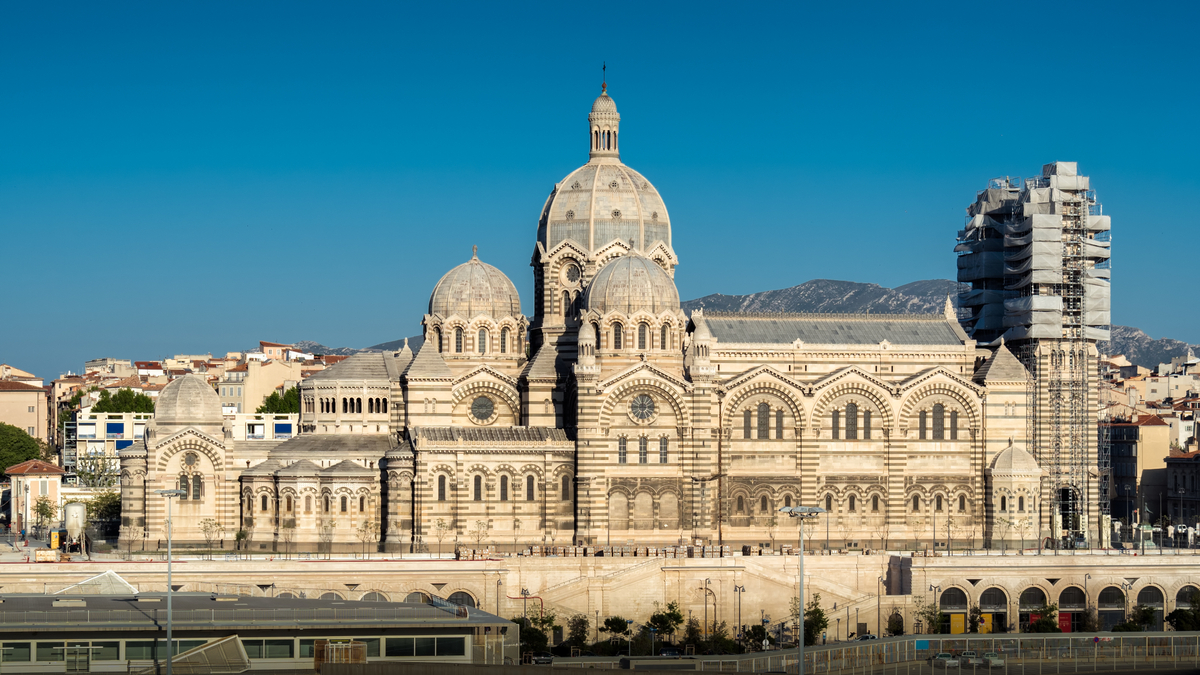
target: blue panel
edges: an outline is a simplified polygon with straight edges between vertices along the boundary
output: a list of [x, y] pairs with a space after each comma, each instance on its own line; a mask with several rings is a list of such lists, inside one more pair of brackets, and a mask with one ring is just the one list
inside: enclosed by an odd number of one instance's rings
[[290, 434], [292, 431], [292, 423], [276, 423], [274, 426], [274, 430], [275, 434]]
[[106, 434], [124, 434], [124, 423], [119, 423], [108, 422], [106, 425]]
[[115, 444], [116, 449], [119, 450], [129, 447], [133, 445], [133, 440], [118, 440]]

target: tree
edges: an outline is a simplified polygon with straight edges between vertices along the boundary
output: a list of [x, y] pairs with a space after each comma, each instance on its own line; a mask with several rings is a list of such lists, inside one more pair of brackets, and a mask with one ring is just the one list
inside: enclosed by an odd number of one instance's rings
[[1156, 623], [1156, 613], [1154, 609], [1145, 605], [1139, 604], [1132, 609], [1126, 621], [1113, 627], [1113, 632], [1142, 632]]
[[122, 538], [127, 544], [127, 557], [131, 557], [135, 542], [143, 539], [144, 533], [144, 528], [139, 526], [127, 525], [121, 527], [124, 535]]
[[899, 612], [895, 612], [888, 617], [887, 626], [888, 633], [893, 636], [900, 636], [905, 634], [904, 621], [903, 617]]
[[600, 632], [607, 633], [614, 638], [624, 639], [628, 637], [630, 633], [630, 625], [625, 618], [618, 616], [608, 616], [604, 621], [600, 628]]
[[982, 621], [982, 612], [980, 607], [976, 603], [971, 603], [969, 609], [967, 616], [968, 627], [966, 632], [974, 634], [979, 632], [979, 628]]
[[76, 460], [75, 472], [79, 478], [81, 485], [89, 487], [111, 487], [116, 485], [119, 479], [119, 462], [118, 458], [102, 454], [95, 455], [79, 455]]
[[946, 622], [947, 616], [941, 611], [939, 606], [935, 600], [927, 603], [922, 602], [917, 604], [917, 616], [925, 624], [925, 633], [940, 633], [942, 629], [942, 625]]
[[298, 387], [291, 387], [281, 397], [278, 391], [272, 392], [256, 410], [256, 413], [279, 414], [298, 414], [300, 411], [300, 403]]
[[434, 532], [439, 544], [438, 551], [438, 555], [440, 558], [442, 551], [442, 542], [448, 534], [450, 527], [443, 518], [438, 518], [434, 524]]
[[358, 537], [363, 544], [363, 549], [364, 557], [369, 558], [368, 544], [377, 541], [379, 534], [379, 522], [369, 519], [363, 521], [357, 529], [356, 533]]
[[1055, 604], [1044, 604], [1039, 608], [1031, 612], [1031, 614], [1038, 615], [1038, 619], [1031, 621], [1026, 631], [1028, 633], [1061, 633], [1062, 631], [1058, 624], [1057, 615], [1059, 607]]
[[20, 428], [4, 423], [0, 423], [0, 471], [28, 460], [38, 458], [40, 454], [40, 449], [36, 440]]
[[208, 551], [207, 555], [211, 560], [211, 551], [213, 548], [214, 542], [224, 535], [225, 530], [224, 526], [213, 518], [207, 518], [202, 520], [200, 524], [202, 533], [205, 539]]
[[1177, 603], [1177, 608], [1164, 618], [1177, 631], [1200, 631], [1200, 593], [1193, 592], [1189, 598], [1188, 607], [1184, 607], [1182, 603]]
[[294, 539], [296, 528], [296, 522], [294, 518], [289, 518], [284, 520], [281, 530], [281, 534], [284, 544], [284, 556], [286, 560], [290, 555], [291, 546]]
[[[829, 621], [820, 605], [820, 593], [814, 593], [804, 612], [804, 637], [806, 646], [815, 644], [820, 635], [827, 630]], [[790, 598], [790, 615], [794, 620], [798, 618], [798, 609], [799, 603], [798, 598]]]
[[670, 602], [664, 610], [656, 601], [655, 606], [657, 611], [650, 616], [647, 625], [655, 630], [660, 637], [665, 639], [668, 636], [673, 636], [676, 631], [683, 623], [684, 619], [677, 602]]
[[110, 395], [109, 390], [102, 390], [97, 401], [92, 408], [92, 412], [117, 413], [154, 413], [154, 400], [142, 393], [134, 393], [130, 388], [122, 388], [114, 395]]
[[235, 534], [235, 550], [240, 551], [242, 550], [243, 544], [249, 537], [248, 531], [244, 529], [238, 529]]
[[752, 651], [759, 651], [763, 649], [762, 642], [767, 639], [768, 644], [773, 644], [776, 640], [768, 634], [766, 627], [760, 624], [756, 624], [743, 628], [746, 640]]
[[42, 528], [57, 518], [58, 508], [56, 504], [47, 497], [43, 496], [37, 499], [34, 507], [34, 511], [38, 528]]
[[482, 520], [477, 520], [475, 523], [475, 528], [469, 531], [468, 533], [475, 541], [477, 547], [481, 545], [482, 539], [486, 537], [489, 530], [489, 522]]
[[575, 614], [568, 619], [567, 624], [568, 635], [567, 640], [572, 646], [578, 647], [582, 647], [588, 644], [588, 639], [590, 627], [590, 622], [587, 614]]
[[332, 517], [321, 522], [318, 534], [318, 553], [324, 553], [327, 560], [331, 558], [332, 548], [332, 542], [334, 538], [334, 533], [336, 525], [336, 521]]
[[549, 641], [547, 634], [537, 625], [532, 617], [515, 617], [510, 620], [519, 625], [520, 643], [523, 652], [541, 652], [546, 651]]

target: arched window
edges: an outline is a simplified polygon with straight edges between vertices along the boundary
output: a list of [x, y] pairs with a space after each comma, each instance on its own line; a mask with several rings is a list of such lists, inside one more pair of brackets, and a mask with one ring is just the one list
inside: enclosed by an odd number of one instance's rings
[[[1025, 500], [1024, 496], [1018, 496], [1018, 512], [1025, 512]], [[963, 510], [961, 506], [960, 505], [960, 510]]]
[[482, 476], [476, 475], [473, 482], [474, 484], [474, 501], [482, 501]]
[[478, 354], [486, 354], [487, 340], [488, 335], [487, 330], [481, 328], [478, 332], [477, 343]]
[[945, 410], [943, 404], [935, 404], [933, 407], [933, 440], [944, 440], [945, 416]]
[[362, 413], [362, 399], [357, 397], [356, 402], [356, 408], [355, 412], [358, 413]]
[[382, 399], [382, 412], [387, 413], [388, 411], [388, 400], [386, 399]]
[[310, 495], [305, 495], [305, 512], [312, 512], [312, 504]]
[[825, 499], [825, 510], [828, 512], [832, 512], [832, 494], [826, 494]]
[[463, 353], [463, 331], [461, 327], [455, 329], [455, 353]]
[[742, 513], [745, 511], [745, 507], [744, 500], [743, 496], [738, 496], [736, 502], [736, 509], [738, 513]]
[[792, 505], [791, 495], [785, 495], [784, 500], [784, 506], [790, 508]]
[[187, 499], [189, 493], [189, 477], [186, 475], [181, 475], [179, 478], [179, 482], [178, 489], [183, 492], [182, 499]]
[[943, 509], [943, 497], [940, 495], [936, 495], [936, 503], [935, 510], [940, 513]]
[[368, 412], [369, 414], [373, 414], [375, 412], [374, 407], [374, 399], [368, 399]]
[[877, 495], [873, 495], [871, 501], [871, 508], [872, 512], [879, 512], [879, 498]]
[[922, 410], [919, 415], [919, 440], [927, 440], [927, 411]]
[[260, 510], [265, 513], [268, 509], [268, 498], [265, 494], [261, 496], [261, 500]]
[[500, 353], [503, 354], [507, 353], [508, 340], [509, 334], [509, 328], [503, 328], [501, 332], [500, 343]]
[[442, 475], [438, 476], [437, 487], [437, 501], [446, 501], [446, 476]]
[[784, 437], [784, 414], [782, 409], [776, 410], [776, 439], [782, 440]]
[[744, 410], [744, 418], [743, 422], [744, 430], [744, 439], [752, 439], [751, 425], [752, 423], [752, 411], [748, 408]]
[[769, 439], [769, 424], [770, 412], [769, 405], [764, 402], [757, 405], [757, 439]]
[[857, 440], [858, 436], [858, 409], [856, 403], [849, 403], [846, 407], [846, 429], [845, 436], [846, 440]]
[[323, 502], [324, 512], [331, 512], [330, 504], [330, 500], [328, 495], [323, 497]]
[[637, 344], [637, 349], [640, 351], [645, 351], [647, 347], [648, 326], [644, 323], [639, 323], [638, 327]]
[[365, 497], [360, 495], [359, 500], [359, 504], [358, 508], [360, 513], [366, 512], [365, 503]]
[[342, 413], [347, 413], [348, 411], [348, 399], [344, 397], [342, 399]]
[[570, 301], [570, 296], [568, 292], [564, 291], [562, 295], [562, 314], [564, 318], [569, 317]]
[[839, 439], [840, 435], [840, 411], [834, 410], [831, 417], [832, 431], [831, 439]]
[[285, 500], [285, 506], [286, 512], [291, 513], [293, 510], [293, 502], [292, 498], [289, 494]]
[[533, 475], [528, 475], [526, 478], [526, 501], [534, 501], [535, 495], [534, 483], [535, 483]]
[[203, 481], [202, 477], [198, 475], [194, 475], [192, 478], [192, 500], [200, 500], [203, 493]]
[[509, 481], [508, 476], [502, 475], [500, 479], [500, 501], [507, 501], [508, 497]]
[[570, 476], [564, 475], [561, 480], [561, 501], [570, 501], [571, 497], [570, 484]]
[[639, 464], [646, 464], [648, 461], [648, 440], [645, 436], [639, 437]]
[[340, 499], [340, 513], [348, 513], [348, 499], [346, 495], [342, 495]]
[[1004, 496], [1002, 496], [1000, 502], [1000, 509], [1003, 513], [1003, 511], [1007, 511], [1007, 498]]
[[660, 464], [668, 464], [668, 439], [665, 437], [661, 437], [659, 445], [659, 458]]
[[952, 410], [949, 417], [950, 421], [950, 440], [958, 440], [958, 413], [956, 410]]
[[916, 513], [920, 511], [920, 500], [919, 495], [913, 495], [912, 500], [912, 512]]
[[768, 512], [768, 498], [764, 495], [760, 497], [760, 512], [764, 514]]
[[668, 324], [663, 324], [661, 328], [660, 335], [659, 349], [666, 350], [670, 348], [668, 328]]
[[618, 439], [618, 464], [627, 464], [627, 440], [624, 436]]
[[619, 323], [613, 323], [613, 350], [622, 350], [623, 332], [623, 326]]
[[852, 493], [848, 498], [848, 510], [853, 513], [856, 509], [856, 496]]

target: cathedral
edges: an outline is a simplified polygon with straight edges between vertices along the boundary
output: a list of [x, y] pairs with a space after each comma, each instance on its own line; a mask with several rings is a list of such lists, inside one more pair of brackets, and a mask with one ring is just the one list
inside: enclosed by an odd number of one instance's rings
[[936, 549], [1010, 545], [1046, 536], [1050, 528], [1041, 502], [1053, 491], [1045, 472], [1025, 448], [1027, 371], [1002, 341], [980, 346], [965, 333], [949, 303], [939, 314], [774, 314], [683, 311], [675, 281], [678, 260], [666, 202], [648, 179], [621, 161], [618, 106], [604, 89], [588, 114], [588, 161], [555, 185], [540, 212], [532, 254], [532, 316], [525, 316], [516, 284], [476, 252], [432, 285], [421, 344], [395, 351], [360, 353], [301, 382], [298, 434], [287, 440], [253, 445], [234, 441], [216, 393], [198, 376], [179, 377], [164, 389], [142, 445], [120, 451], [124, 537], [159, 538], [166, 507], [154, 490], [186, 486], [189, 498], [175, 502], [175, 541], [203, 543], [205, 526], [245, 532], [255, 549], [415, 551], [454, 545], [569, 545], [794, 544], [797, 525], [777, 513], [783, 506], [808, 505], [826, 508], [811, 534], [811, 546]]

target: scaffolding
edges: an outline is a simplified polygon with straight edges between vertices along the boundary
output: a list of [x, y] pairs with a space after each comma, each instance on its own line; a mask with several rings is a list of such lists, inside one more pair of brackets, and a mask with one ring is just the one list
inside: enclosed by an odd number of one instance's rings
[[[1043, 165], [1041, 176], [1025, 179], [1010, 177], [992, 179], [969, 208], [965, 228], [957, 233], [958, 280], [972, 285], [959, 294], [959, 304], [969, 312], [961, 322], [977, 343], [995, 345], [1002, 337], [1027, 369], [1026, 398], [1027, 446], [1048, 474], [1050, 513], [1043, 516], [1055, 540], [1073, 545], [1093, 533], [1103, 537], [1107, 527], [1109, 455], [1102, 433], [1097, 435], [1099, 355], [1096, 343], [1110, 338], [1110, 218], [1104, 215], [1086, 176], [1078, 176], [1074, 161]], [[1089, 513], [1099, 516], [1102, 522], [1089, 524]]]

